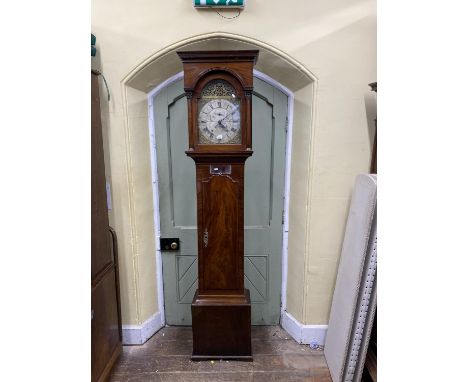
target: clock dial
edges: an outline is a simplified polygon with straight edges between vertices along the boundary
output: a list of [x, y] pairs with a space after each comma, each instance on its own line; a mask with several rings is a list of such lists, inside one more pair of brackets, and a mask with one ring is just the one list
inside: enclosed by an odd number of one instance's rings
[[199, 116], [198, 114], [199, 143], [206, 144], [241, 144], [240, 102], [239, 98], [235, 94], [233, 87], [227, 82], [223, 80], [216, 80], [208, 83], [203, 90], [198, 103]]

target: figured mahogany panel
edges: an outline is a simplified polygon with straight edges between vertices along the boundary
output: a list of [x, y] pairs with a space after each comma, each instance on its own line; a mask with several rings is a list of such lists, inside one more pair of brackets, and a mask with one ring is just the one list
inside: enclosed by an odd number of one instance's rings
[[239, 186], [239, 182], [226, 175], [214, 175], [202, 181], [202, 199], [204, 214], [204, 225], [202, 242], [204, 247], [204, 288], [213, 290], [232, 289], [239, 284], [236, 279], [238, 267], [236, 255], [237, 251], [238, 200]]
[[237, 164], [231, 165], [231, 173], [220, 175], [210, 173], [210, 165], [197, 164], [197, 186], [199, 201], [198, 205], [199, 211], [198, 237], [199, 241], [199, 282], [200, 294], [227, 291], [243, 293], [243, 164]]

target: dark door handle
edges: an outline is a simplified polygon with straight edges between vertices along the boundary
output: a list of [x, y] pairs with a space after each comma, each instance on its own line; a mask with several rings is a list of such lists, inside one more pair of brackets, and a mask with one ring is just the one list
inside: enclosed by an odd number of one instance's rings
[[179, 238], [161, 238], [160, 241], [160, 247], [161, 251], [176, 251], [180, 250], [180, 242]]

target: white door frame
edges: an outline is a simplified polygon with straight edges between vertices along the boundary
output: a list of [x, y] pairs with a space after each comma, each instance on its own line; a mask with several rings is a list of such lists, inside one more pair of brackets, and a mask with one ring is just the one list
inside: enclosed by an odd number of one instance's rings
[[[159, 198], [159, 187], [157, 169], [157, 162], [153, 102], [153, 98], [165, 88], [174, 82], [183, 78], [183, 72], [180, 72], [160, 84], [148, 93], [148, 123], [150, 142], [151, 168], [153, 196], [155, 237], [156, 255], [156, 276], [159, 312], [162, 326], [165, 325], [164, 297], [162, 267], [162, 258], [159, 240], [161, 236], [160, 227]], [[281, 297], [281, 307], [280, 312], [281, 318], [285, 312], [286, 302], [288, 251], [289, 212], [290, 190], [291, 156], [292, 139], [293, 119], [294, 96], [293, 92], [272, 78], [265, 74], [254, 69], [254, 77], [262, 80], [286, 94], [288, 98], [286, 145], [284, 207], [283, 242], [282, 253], [282, 274]]]

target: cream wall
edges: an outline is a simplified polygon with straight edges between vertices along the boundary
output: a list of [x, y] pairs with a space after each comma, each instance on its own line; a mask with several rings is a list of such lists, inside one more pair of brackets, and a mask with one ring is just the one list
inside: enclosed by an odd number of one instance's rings
[[[376, 80], [376, 21], [374, 1], [354, 0], [298, 0], [294, 2], [250, 0], [241, 15], [233, 20], [225, 20], [210, 10], [197, 11], [192, 6], [192, 0], [133, 0], [92, 0], [92, 31], [97, 37], [98, 56], [97, 61], [107, 79], [111, 93], [111, 102], [101, 99], [106, 149], [106, 172], [111, 185], [113, 208], [110, 212], [110, 221], [118, 232], [123, 324], [141, 324], [158, 310], [152, 190], [146, 99], [146, 93], [165, 79], [181, 70], [181, 66], [166, 48], [201, 35], [227, 38], [231, 34], [239, 35], [254, 46], [264, 44], [257, 67], [295, 92], [295, 107], [292, 154], [290, 223], [287, 295], [287, 311], [304, 324], [327, 324], [329, 311], [351, 190], [356, 175], [368, 171], [376, 105], [367, 84]], [[207, 38], [188, 47], [224, 47], [223, 40], [211, 40]]]

